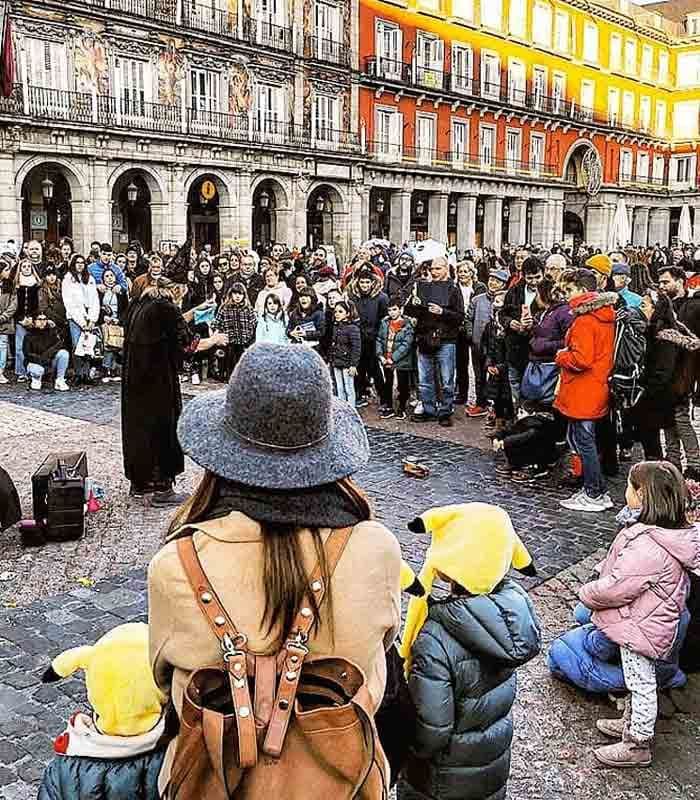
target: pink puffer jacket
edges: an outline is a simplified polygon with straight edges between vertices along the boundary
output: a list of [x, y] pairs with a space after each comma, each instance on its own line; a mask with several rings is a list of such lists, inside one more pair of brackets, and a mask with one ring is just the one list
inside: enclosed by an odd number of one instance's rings
[[638, 523], [619, 532], [600, 568], [600, 579], [582, 586], [579, 596], [583, 604], [593, 611], [592, 621], [606, 636], [619, 645], [652, 659], [660, 659], [667, 656], [675, 640], [680, 616], [686, 605], [689, 582], [687, 570], [700, 570], [700, 529], [696, 525], [686, 529], [666, 529]]

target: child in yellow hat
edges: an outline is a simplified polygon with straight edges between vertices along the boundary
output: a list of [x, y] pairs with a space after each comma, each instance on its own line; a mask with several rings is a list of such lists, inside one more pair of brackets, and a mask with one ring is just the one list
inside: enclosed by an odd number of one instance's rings
[[431, 509], [409, 524], [409, 530], [431, 534], [431, 542], [419, 580], [429, 593], [437, 579], [448, 583], [450, 594], [438, 600], [432, 597], [413, 598], [409, 604], [401, 649], [407, 665], [409, 691], [417, 712], [411, 751], [404, 775], [408, 784], [423, 797], [433, 800], [460, 800], [465, 797], [504, 800], [510, 765], [510, 745], [513, 733], [512, 710], [516, 689], [515, 669], [538, 655], [541, 644], [540, 625], [526, 591], [506, 576], [511, 567], [530, 575], [535, 574], [531, 556], [514, 530], [507, 511], [486, 503], [469, 503]]
[[52, 682], [69, 676], [80, 670], [84, 671], [88, 700], [94, 713], [77, 712], [71, 717], [65, 731], [56, 738], [53, 748], [58, 757], [47, 766], [37, 800], [92, 800], [97, 797], [129, 798], [133, 800], [158, 800], [157, 782], [164, 755], [165, 725], [163, 706], [165, 699], [154, 681], [148, 655], [148, 626], [142, 623], [127, 623], [108, 632], [95, 645], [76, 647], [59, 654], [41, 679], [45, 682]]

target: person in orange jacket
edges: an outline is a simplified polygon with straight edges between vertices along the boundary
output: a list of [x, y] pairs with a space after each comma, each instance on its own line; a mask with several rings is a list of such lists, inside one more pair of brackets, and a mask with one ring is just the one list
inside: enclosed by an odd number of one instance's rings
[[584, 487], [570, 498], [560, 502], [563, 507], [572, 510], [591, 512], [605, 511], [613, 506], [602, 474], [595, 436], [595, 421], [605, 416], [609, 403], [608, 379], [613, 367], [614, 355], [616, 293], [596, 293], [596, 277], [589, 269], [578, 269], [565, 272], [562, 276], [560, 285], [572, 311], [573, 321], [567, 333], [564, 348], [557, 353], [555, 360], [560, 369], [560, 387], [553, 406], [567, 418], [569, 423], [567, 437], [572, 450], [582, 458]]

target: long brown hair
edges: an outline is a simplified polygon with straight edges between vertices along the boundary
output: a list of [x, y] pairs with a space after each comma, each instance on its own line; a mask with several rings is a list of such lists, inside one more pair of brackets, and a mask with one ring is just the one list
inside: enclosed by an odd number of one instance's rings
[[[276, 631], [275, 647], [279, 649], [293, 632], [294, 620], [307, 595], [317, 627], [320, 622], [320, 611], [315, 597], [308, 590], [309, 576], [306, 572], [300, 540], [297, 534], [303, 525], [287, 523], [281, 524], [263, 523], [262, 528], [263, 555], [264, 565], [262, 578], [265, 595], [265, 604], [262, 622], [268, 636]], [[224, 480], [207, 469], [202, 479], [192, 495], [176, 512], [169, 527], [168, 538], [177, 538], [177, 533], [182, 528], [208, 519], [211, 510], [219, 495], [219, 487]], [[316, 556], [321, 568], [321, 577], [326, 587], [325, 600], [327, 605], [331, 641], [333, 641], [333, 605], [330, 576], [321, 534], [318, 528], [310, 528]], [[337, 487], [355, 505], [359, 519], [371, 519], [373, 515], [369, 500], [364, 492], [349, 478], [338, 480]]]
[[673, 529], [691, 527], [686, 515], [689, 505], [689, 494], [684, 480], [679, 470], [668, 461], [642, 461], [633, 466], [629, 474], [629, 482], [636, 491], [641, 494], [642, 504], [639, 521], [646, 524]]

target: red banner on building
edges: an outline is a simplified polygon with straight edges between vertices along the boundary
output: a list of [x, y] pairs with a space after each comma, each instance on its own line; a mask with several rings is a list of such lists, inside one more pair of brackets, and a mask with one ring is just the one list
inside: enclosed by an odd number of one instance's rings
[[15, 80], [14, 67], [14, 53], [11, 21], [9, 11], [9, 3], [5, 2], [0, 2], [0, 31], [2, 31], [2, 40], [0, 50], [0, 94], [4, 97], [9, 97], [12, 93]]

